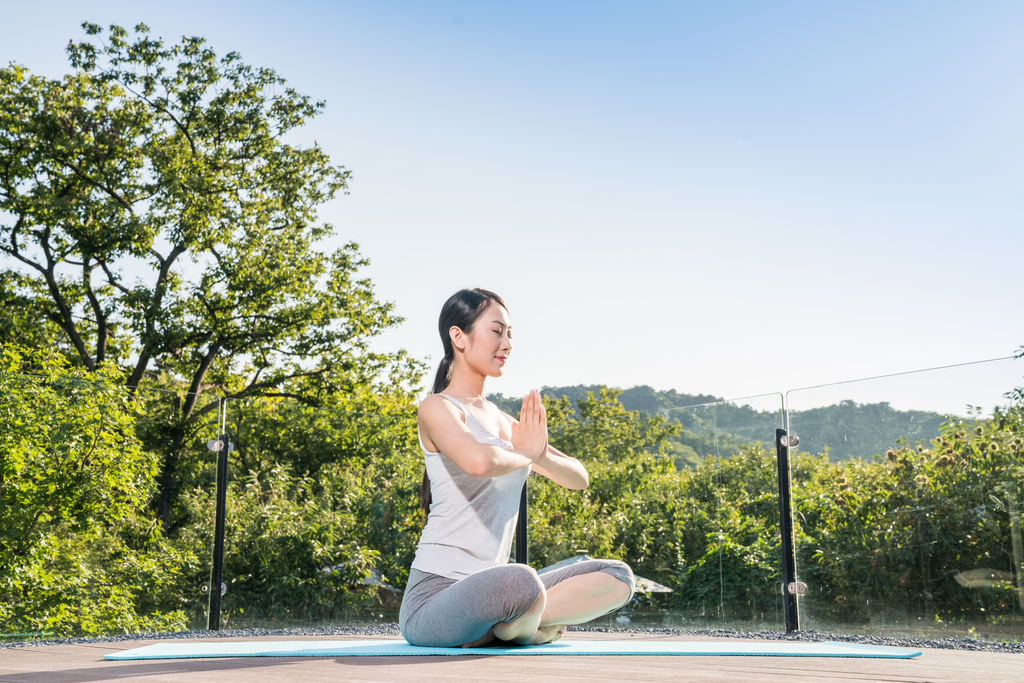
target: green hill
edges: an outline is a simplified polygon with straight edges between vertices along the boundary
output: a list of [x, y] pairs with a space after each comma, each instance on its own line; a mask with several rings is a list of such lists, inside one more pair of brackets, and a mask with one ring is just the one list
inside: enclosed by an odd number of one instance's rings
[[[618, 398], [625, 409], [650, 414], [660, 414], [683, 425], [683, 433], [672, 441], [677, 467], [693, 466], [705, 456], [714, 455], [728, 456], [737, 453], [742, 445], [756, 441], [771, 448], [776, 428], [784, 426], [781, 410], [756, 410], [750, 406], [728, 402], [716, 396], [678, 393], [674, 390], [657, 391], [648, 386], [639, 386], [621, 391]], [[939, 435], [940, 426], [947, 417], [930, 411], [896, 411], [888, 403], [860, 404], [847, 400], [834, 405], [789, 413], [790, 428], [800, 439], [799, 451], [814, 453], [828, 452], [833, 462], [851, 459], [869, 459], [876, 454], [881, 454], [900, 441], [910, 444], [929, 441]], [[589, 392], [598, 394], [600, 387], [579, 385], [567, 387], [543, 387], [542, 394], [551, 397], [567, 396], [574, 405]], [[487, 398], [512, 415], [518, 415], [521, 399], [496, 394]]]

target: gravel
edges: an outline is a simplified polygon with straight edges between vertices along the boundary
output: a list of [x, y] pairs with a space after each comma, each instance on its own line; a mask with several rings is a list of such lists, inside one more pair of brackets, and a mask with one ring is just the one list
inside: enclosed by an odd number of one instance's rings
[[[872, 636], [827, 634], [811, 630], [786, 634], [780, 631], [743, 632], [732, 630], [688, 630], [668, 628], [633, 629], [599, 626], [570, 626], [567, 631], [637, 635], [688, 636], [810, 642], [835, 641], [863, 644], [915, 648], [931, 648], [1024, 654], [1024, 642], [998, 642], [982, 641], [971, 638], [947, 638], [937, 639], [880, 637]], [[51, 645], [185, 639], [302, 636], [400, 636], [399, 626], [393, 622], [379, 625], [311, 628], [263, 629], [257, 628], [215, 631], [203, 630], [160, 633], [140, 633], [91, 638], [44, 639], [0, 644], [0, 649]]]

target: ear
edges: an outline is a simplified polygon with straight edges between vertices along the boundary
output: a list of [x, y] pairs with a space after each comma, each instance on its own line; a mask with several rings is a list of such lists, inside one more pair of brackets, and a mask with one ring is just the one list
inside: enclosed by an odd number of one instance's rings
[[465, 335], [462, 329], [457, 326], [452, 326], [449, 330], [449, 335], [453, 345], [453, 348], [459, 351], [465, 351], [466, 342]]

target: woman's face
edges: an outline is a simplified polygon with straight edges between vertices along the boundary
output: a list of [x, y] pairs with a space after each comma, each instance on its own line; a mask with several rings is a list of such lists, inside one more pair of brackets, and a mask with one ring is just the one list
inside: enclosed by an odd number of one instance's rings
[[453, 336], [453, 343], [464, 350], [463, 357], [471, 369], [486, 376], [495, 377], [501, 376], [511, 351], [511, 327], [508, 312], [500, 305], [492, 303], [475, 322], [469, 334], [460, 334]]

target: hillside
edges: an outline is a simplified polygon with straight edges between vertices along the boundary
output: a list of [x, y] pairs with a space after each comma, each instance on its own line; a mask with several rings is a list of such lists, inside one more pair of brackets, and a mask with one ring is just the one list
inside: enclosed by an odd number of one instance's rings
[[[678, 393], [674, 390], [657, 391], [647, 385], [622, 390], [618, 397], [624, 408], [648, 414], [659, 413], [682, 424], [684, 432], [672, 441], [677, 467], [693, 466], [705, 455], [729, 455], [738, 452], [740, 446], [757, 441], [768, 447], [772, 446], [775, 428], [783, 426], [781, 411], [759, 411], [749, 406], [723, 402], [716, 396]], [[851, 459], [869, 459], [876, 454], [882, 454], [896, 442], [912, 444], [937, 438], [944, 416], [934, 412], [894, 410], [888, 403], [860, 404], [847, 400], [834, 405], [802, 411], [792, 411], [789, 417], [791, 431], [800, 437], [799, 451], [817, 454], [828, 450], [830, 460], [836, 462]], [[589, 392], [596, 394], [601, 387], [579, 385], [568, 387], [543, 387], [542, 394], [553, 397], [567, 396], [574, 405]], [[511, 414], [517, 416], [521, 400], [497, 394], [487, 398]]]

